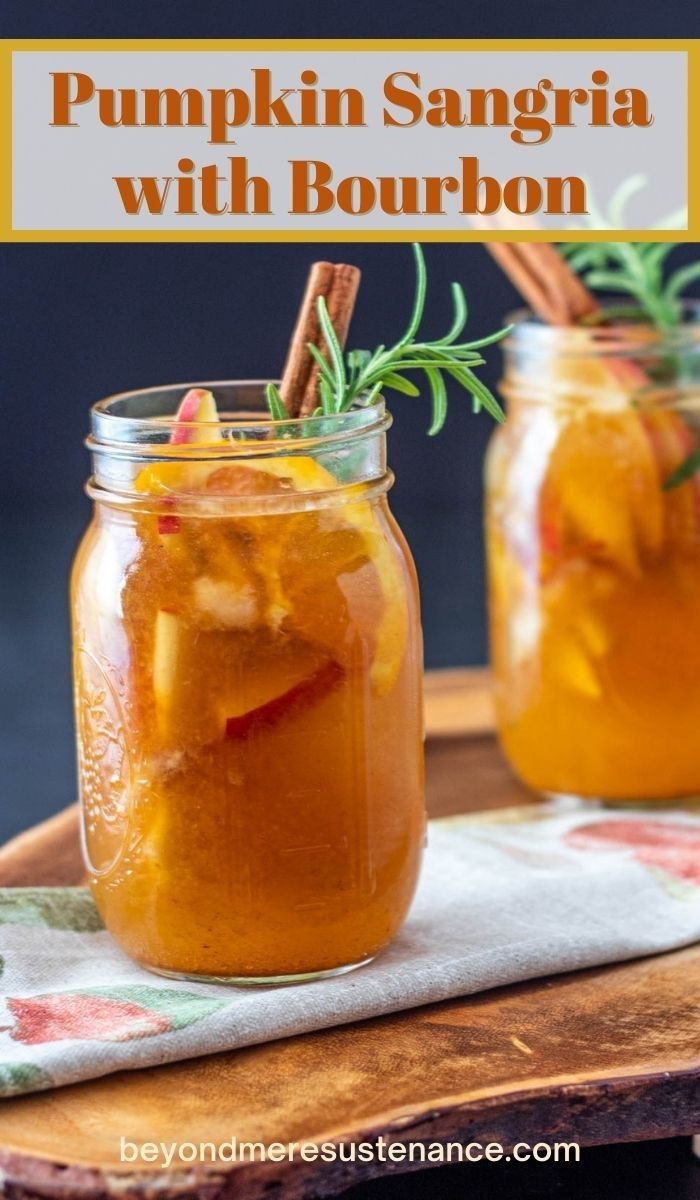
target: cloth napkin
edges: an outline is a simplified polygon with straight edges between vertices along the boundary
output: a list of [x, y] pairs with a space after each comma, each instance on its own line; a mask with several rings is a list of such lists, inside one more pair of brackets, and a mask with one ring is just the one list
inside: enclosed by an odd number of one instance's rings
[[432, 822], [421, 883], [407, 923], [392, 945], [368, 966], [346, 976], [282, 988], [241, 989], [159, 979], [131, 962], [104, 930], [87, 889], [0, 889], [0, 950], [3, 962], [0, 1002], [0, 1096], [45, 1089], [108, 1074], [236, 1048], [380, 1015], [543, 975], [629, 959], [679, 947], [700, 939], [700, 817], [686, 813], [624, 814], [589, 809], [563, 813], [535, 806], [525, 809]]

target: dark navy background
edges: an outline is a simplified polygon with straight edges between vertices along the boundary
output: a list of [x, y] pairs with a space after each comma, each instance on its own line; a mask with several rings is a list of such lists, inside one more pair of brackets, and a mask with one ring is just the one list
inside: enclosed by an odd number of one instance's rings
[[696, 38], [700, 31], [700, 13], [691, 0], [602, 0], [587, 0], [585, 6], [576, 0], [479, 0], [403, 0], [397, 4], [376, 0], [253, 0], [109, 0], [3, 0], [0, 28], [3, 37], [68, 38], [126, 37], [161, 38], [448, 38], [592, 38]]
[[[0, 246], [0, 588], [0, 770], [4, 797], [0, 806], [0, 840], [74, 800], [75, 791], [66, 591], [70, 561], [89, 514], [81, 489], [89, 467], [83, 444], [91, 402], [110, 392], [180, 380], [272, 376], [279, 372], [309, 261], [318, 256], [356, 262], [365, 273], [350, 342], [360, 347], [397, 336], [410, 308], [413, 278], [410, 250], [399, 244], [310, 245], [269, 243], [243, 245], [47, 244]], [[700, 16], [685, 1], [669, 0], [663, 6], [591, 0], [585, 9], [556, 0], [475, 6], [452, 0], [384, 6], [368, 2], [283, 5], [279, 0], [245, 5], [217, 0], [194, 4], [180, 0], [121, 0], [117, 3], [4, 0], [0, 28], [3, 37], [691, 37], [700, 34]], [[484, 662], [486, 653], [481, 532], [481, 462], [491, 423], [487, 417], [472, 418], [462, 393], [451, 389], [448, 422], [440, 438], [427, 439], [428, 400], [398, 397], [393, 405], [396, 421], [390, 435], [390, 460], [398, 478], [391, 504], [414, 550], [421, 579], [428, 666]], [[449, 281], [455, 277], [464, 283], [472, 310], [468, 329], [475, 337], [493, 328], [517, 299], [482, 246], [428, 244], [430, 333], [437, 334], [449, 319]], [[493, 386], [499, 375], [499, 352], [494, 350], [483, 375]], [[695, 252], [679, 251], [678, 263]]]

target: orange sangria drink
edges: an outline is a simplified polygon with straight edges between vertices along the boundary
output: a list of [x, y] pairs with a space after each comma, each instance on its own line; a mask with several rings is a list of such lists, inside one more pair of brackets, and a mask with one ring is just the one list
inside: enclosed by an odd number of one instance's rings
[[72, 583], [76, 704], [85, 853], [93, 895], [107, 927], [128, 954], [146, 967], [166, 975], [243, 983], [287, 981], [340, 973], [369, 960], [392, 939], [405, 917], [416, 885], [424, 837], [420, 630], [415, 572], [407, 547], [388, 509], [384, 434], [390, 421], [381, 403], [332, 416], [275, 422], [265, 411], [263, 385], [242, 383], [173, 388], [123, 395], [94, 406], [92, 428], [94, 517], [76, 558]]
[[498, 722], [503, 748], [519, 776], [538, 791], [612, 802], [667, 802], [700, 794], [700, 479], [691, 469], [700, 431], [700, 322], [696, 308], [686, 306], [684, 322], [664, 332], [644, 323], [553, 329], [519, 314], [507, 343], [504, 388], [509, 417], [491, 441], [486, 474], [491, 636]]

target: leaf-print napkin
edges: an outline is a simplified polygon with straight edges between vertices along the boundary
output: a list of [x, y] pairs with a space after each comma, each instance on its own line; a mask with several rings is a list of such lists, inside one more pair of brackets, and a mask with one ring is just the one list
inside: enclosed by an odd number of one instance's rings
[[127, 1068], [138, 1068], [236, 1048], [366, 1018], [540, 976], [659, 952], [700, 940], [700, 817], [688, 814], [607, 814], [600, 810], [554, 812], [545, 807], [432, 822], [422, 879], [409, 919], [393, 944], [372, 963], [352, 974], [291, 987], [247, 989], [164, 980], [131, 963], [105, 931], [86, 889], [0, 889], [0, 949], [3, 971], [0, 984], [0, 1096], [68, 1084]]

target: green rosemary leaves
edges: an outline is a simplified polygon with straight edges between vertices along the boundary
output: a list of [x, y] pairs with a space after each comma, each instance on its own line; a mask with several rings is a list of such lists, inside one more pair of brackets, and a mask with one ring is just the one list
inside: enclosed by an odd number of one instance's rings
[[[668, 329], [679, 323], [682, 317], [681, 295], [689, 284], [700, 277], [700, 261], [680, 268], [665, 278], [664, 268], [667, 257], [676, 247], [676, 243], [670, 242], [659, 243], [607, 242], [566, 243], [560, 249], [572, 268], [579, 273], [588, 287], [631, 296], [643, 314], [661, 329]], [[635, 315], [621, 310], [620, 315]]]
[[[444, 425], [447, 408], [446, 375], [453, 379], [471, 395], [474, 413], [484, 409], [498, 422], [505, 418], [497, 399], [474, 371], [486, 362], [480, 351], [504, 338], [510, 326], [471, 342], [457, 342], [467, 321], [468, 307], [462, 287], [456, 283], [451, 284], [454, 315], [451, 327], [443, 337], [432, 341], [417, 340], [425, 309], [427, 278], [425, 259], [420, 245], [414, 244], [416, 275], [415, 297], [409, 323], [402, 337], [392, 347], [378, 346], [374, 351], [354, 350], [344, 354], [337, 337], [323, 297], [319, 297], [318, 310], [326, 351], [325, 355], [312, 343], [307, 347], [318, 365], [318, 405], [313, 415], [332, 415], [347, 411], [353, 404], [372, 405], [386, 389], [414, 397], [420, 395], [420, 388], [406, 375], [420, 372], [427, 383], [432, 401], [432, 418], [428, 434], [435, 435]], [[273, 383], [267, 386], [268, 407], [274, 420], [283, 420], [287, 415], [279, 391]]]

